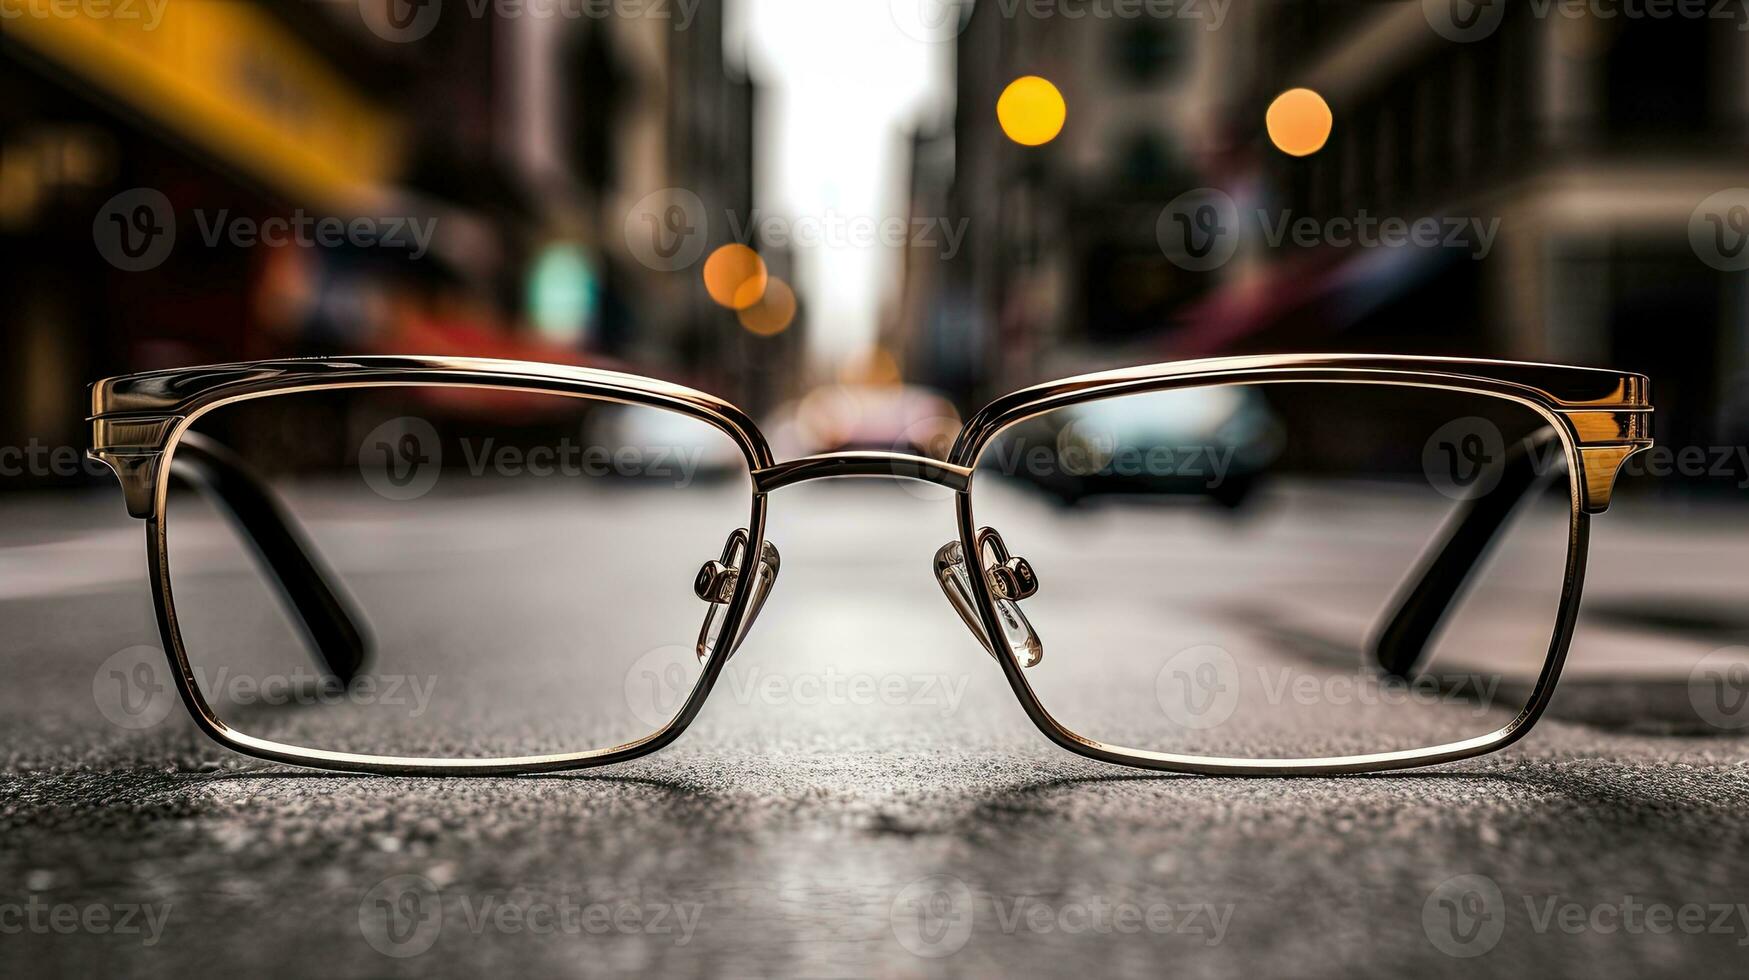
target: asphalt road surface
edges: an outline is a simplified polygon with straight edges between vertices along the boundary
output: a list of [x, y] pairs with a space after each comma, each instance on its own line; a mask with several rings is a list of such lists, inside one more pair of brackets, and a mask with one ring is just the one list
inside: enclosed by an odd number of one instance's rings
[[[949, 507], [926, 491], [836, 482], [777, 494], [769, 536], [784, 550], [777, 592], [693, 728], [664, 752], [610, 769], [537, 778], [393, 778], [332, 775], [264, 765], [226, 751], [194, 731], [179, 704], [143, 724], [104, 692], [133, 647], [157, 648], [139, 526], [114, 495], [0, 501], [0, 746], [0, 958], [8, 975], [516, 975], [807, 976], [1064, 975], [1738, 975], [1749, 961], [1749, 713], [1733, 694], [1692, 684], [1749, 640], [1749, 514], [1627, 498], [1596, 525], [1585, 613], [1557, 704], [1527, 740], [1504, 752], [1433, 771], [1346, 778], [1207, 778], [1151, 775], [1087, 761], [1050, 745], [1025, 717], [1000, 672], [958, 621], [928, 573], [931, 554], [954, 534]], [[1177, 723], [1155, 668], [1115, 675], [1078, 641], [1154, 633], [1196, 608], [1197, 624], [1162, 641], [1169, 649], [1220, 646], [1261, 671], [1224, 726], [1115, 722], [1114, 735], [1143, 741], [1191, 728], [1225, 746], [1364, 748], [1374, 736], [1393, 748], [1510, 709], [1516, 664], [1484, 657], [1491, 697], [1396, 703], [1356, 685], [1282, 686], [1328, 670], [1337, 583], [1381, 579], [1400, 535], [1316, 522], [1258, 582], [1221, 559], [1273, 539], [1221, 517], [1143, 515], [1149, 526], [1213, 528], [1173, 542], [1175, 575], [1140, 579], [1134, 561], [1158, 560], [1165, 543], [1129, 536], [1121, 505], [1061, 514], [1020, 504], [1004, 534], [1048, 555], [1050, 535], [1133, 541], [1126, 557], [1074, 569], [1043, 561], [1038, 627], [1067, 713], [1157, 705]], [[479, 745], [520, 734], [540, 746], [582, 730], [516, 723], [567, 690], [507, 684], [490, 714], [469, 717], [443, 700], [467, 685], [445, 683], [422, 712], [379, 695], [414, 749], [444, 725], [478, 725]], [[420, 595], [425, 618], [468, 608], [427, 581], [432, 555], [373, 551], [383, 594]], [[628, 663], [578, 693], [639, 717]], [[685, 628], [622, 637], [634, 651], [690, 642], [699, 608], [680, 581]], [[360, 706], [343, 704], [241, 716], [281, 733]], [[1274, 609], [1195, 601], [1224, 582], [1268, 586]], [[380, 709], [329, 732], [357, 748], [382, 726]], [[718, 548], [713, 541], [673, 560], [691, 568]], [[606, 580], [590, 596], [634, 609]], [[346, 535], [324, 525], [312, 531], [343, 553]], [[422, 639], [424, 650], [450, 650], [452, 631]], [[614, 553], [673, 542], [625, 537]], [[529, 635], [563, 621], [522, 618]], [[430, 670], [459, 677], [461, 659]]]

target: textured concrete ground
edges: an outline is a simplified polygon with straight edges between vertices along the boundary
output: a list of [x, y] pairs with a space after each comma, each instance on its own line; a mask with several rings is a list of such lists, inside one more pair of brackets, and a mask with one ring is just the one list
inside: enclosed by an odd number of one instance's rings
[[1161, 975], [1729, 975], [1749, 961], [1749, 739], [1696, 708], [1689, 674], [1707, 652], [1745, 641], [1746, 527], [1732, 512], [1676, 510], [1630, 499], [1598, 523], [1587, 611], [1561, 698], [1530, 738], [1509, 751], [1436, 771], [1357, 778], [1241, 779], [1152, 776], [1081, 760], [1048, 744], [1023, 716], [999, 672], [953, 617], [927, 573], [928, 554], [953, 531], [943, 504], [887, 489], [841, 485], [785, 491], [771, 531], [785, 549], [784, 579], [737, 664], [794, 679], [802, 671], [937, 672], [965, 683], [960, 701], [739, 696], [722, 686], [688, 734], [665, 752], [613, 769], [541, 778], [396, 779], [328, 775], [255, 764], [206, 741], [177, 712], [142, 732], [107, 722], [92, 691], [99, 664], [131, 644], [156, 645], [139, 532], [110, 494], [73, 502], [7, 501], [0, 527], [0, 754], [0, 956], [9, 975], [242, 973], [363, 976], [581, 973], [696, 976]]

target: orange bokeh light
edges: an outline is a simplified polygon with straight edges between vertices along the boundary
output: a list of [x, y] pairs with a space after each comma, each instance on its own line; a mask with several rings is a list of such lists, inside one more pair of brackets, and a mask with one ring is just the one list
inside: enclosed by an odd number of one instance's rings
[[729, 244], [716, 249], [707, 259], [703, 268], [703, 280], [708, 293], [715, 302], [730, 309], [745, 310], [758, 302], [765, 293], [768, 281], [768, 273], [764, 262], [752, 248], [739, 244]]
[[1305, 88], [1295, 88], [1282, 92], [1266, 110], [1266, 128], [1270, 139], [1282, 152], [1295, 156], [1307, 156], [1320, 150], [1329, 138], [1333, 125], [1333, 114], [1326, 100], [1315, 91]]
[[770, 336], [780, 333], [789, 327], [795, 316], [797, 304], [794, 292], [786, 282], [776, 277], [769, 277], [763, 294], [758, 301], [737, 313], [740, 324], [750, 332], [760, 336]]
[[999, 124], [1005, 134], [1016, 143], [1026, 146], [1037, 146], [1050, 142], [1061, 132], [1066, 121], [1066, 102], [1060, 90], [1048, 80], [1038, 76], [1023, 76], [1010, 83], [999, 96], [997, 110]]

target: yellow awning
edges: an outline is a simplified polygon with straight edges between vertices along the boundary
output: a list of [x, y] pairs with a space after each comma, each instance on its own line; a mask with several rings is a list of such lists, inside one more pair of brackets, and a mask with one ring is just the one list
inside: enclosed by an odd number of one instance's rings
[[[341, 209], [364, 207], [379, 197], [399, 166], [402, 138], [396, 121], [362, 96], [315, 53], [254, 4], [232, 0], [177, 0], [136, 6], [139, 17], [26, 15], [6, 20], [5, 31], [75, 72], [112, 96], [299, 202]], [[76, 4], [67, 13], [86, 9]]]

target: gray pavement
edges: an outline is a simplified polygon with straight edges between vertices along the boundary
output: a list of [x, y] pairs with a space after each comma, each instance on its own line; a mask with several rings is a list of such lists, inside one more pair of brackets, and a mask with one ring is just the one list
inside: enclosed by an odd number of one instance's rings
[[[1505, 752], [1435, 771], [1357, 778], [1243, 779], [1155, 776], [1084, 761], [1049, 744], [1023, 715], [1001, 674], [952, 614], [927, 571], [933, 549], [954, 534], [949, 508], [926, 492], [843, 483], [794, 488], [775, 497], [771, 537], [785, 552], [778, 590], [697, 723], [665, 752], [611, 769], [537, 779], [340, 777], [263, 765], [225, 751], [195, 732], [180, 708], [138, 731], [107, 719], [99, 675], [118, 650], [156, 645], [140, 531], [114, 497], [0, 500], [0, 734], [0, 954], [9, 975], [246, 973], [351, 976], [522, 974], [731, 976], [1140, 975], [1738, 975], [1749, 960], [1749, 740], [1727, 709], [1696, 698], [1689, 679], [1720, 650], [1749, 641], [1749, 518], [1735, 510], [1675, 507], [1629, 496], [1597, 524], [1585, 614], [1557, 705], [1527, 740]], [[1269, 545], [1268, 534], [1159, 514], [1184, 575], [1147, 585], [1181, 625], [1171, 643], [1219, 643], [1245, 656], [1260, 635], [1279, 645], [1271, 668], [1311, 673], [1337, 619], [1274, 617], [1203, 601], [1220, 579], [1218, 536]], [[1409, 739], [1445, 723], [1336, 699], [1322, 686], [1310, 701], [1241, 702], [1236, 719], [1328, 725], [1331, 745], [1351, 745], [1373, 731]], [[1393, 537], [1332, 526], [1271, 569], [1285, 598], [1364, 578]], [[1097, 536], [1112, 507], [1061, 515], [1016, 504], [1016, 520], [1048, 555], [1047, 535]], [[1097, 614], [1097, 595], [1135, 582], [1134, 568], [1077, 569], [1078, 599], [1050, 615]], [[1037, 620], [1069, 691], [1093, 682], [1070, 637]], [[1512, 680], [1514, 663], [1484, 658], [1489, 675]], [[1283, 601], [1276, 610], [1335, 609], [1340, 603]], [[622, 698], [620, 679], [578, 697]], [[1111, 638], [1159, 627], [1110, 621]], [[1169, 543], [1135, 539], [1137, 561]]]

